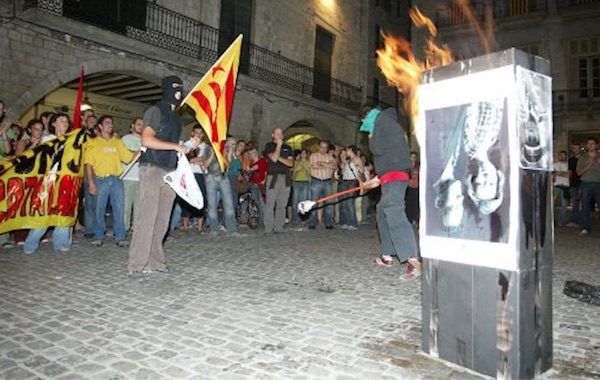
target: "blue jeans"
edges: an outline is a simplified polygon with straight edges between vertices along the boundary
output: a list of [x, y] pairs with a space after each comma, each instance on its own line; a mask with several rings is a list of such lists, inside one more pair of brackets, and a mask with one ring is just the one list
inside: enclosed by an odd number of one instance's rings
[[293, 181], [293, 200], [292, 221], [296, 222], [300, 222], [300, 215], [298, 211], [298, 205], [300, 201], [308, 200], [309, 192], [309, 183], [306, 181]]
[[556, 186], [554, 187], [555, 193], [555, 199], [558, 203], [558, 212], [559, 210], [558, 219], [558, 225], [565, 225], [567, 218], [567, 206], [568, 202], [565, 195], [568, 190], [568, 188]]
[[237, 228], [235, 218], [235, 212], [229, 179], [227, 175], [218, 175], [210, 174], [205, 176], [208, 202], [208, 211], [209, 227], [212, 232], [216, 232], [219, 230], [220, 224], [217, 211], [219, 202], [218, 193], [221, 193], [220, 197], [223, 205], [225, 227], [228, 233], [236, 232]]
[[89, 192], [89, 185], [86, 179], [83, 184], [84, 192], [84, 219], [85, 235], [91, 235], [95, 234], [95, 223], [96, 215], [95, 213], [96, 197]]
[[569, 188], [570, 194], [570, 199], [572, 207], [572, 212], [571, 221], [576, 224], [581, 225], [581, 205], [580, 192], [581, 186], [574, 186]]
[[172, 211], [170, 222], [170, 226], [169, 231], [174, 231], [177, 227], [178, 229], [181, 220], [182, 214], [182, 208], [179, 202], [175, 201], [174, 204]]
[[[342, 225], [357, 226], [356, 211], [355, 201], [357, 192], [343, 197], [339, 203], [340, 211], [340, 224]], [[338, 190], [343, 191], [359, 185], [357, 181], [340, 181]]]
[[[71, 246], [71, 227], [55, 227], [52, 235], [53, 243], [53, 247], [55, 251], [68, 250]], [[37, 228], [30, 230], [24, 243], [24, 252], [29, 253], [35, 252], [39, 247], [40, 241], [46, 232], [48, 228]]]
[[239, 195], [236, 190], [237, 174], [238, 173], [232, 173], [228, 172], [227, 175], [229, 179], [230, 185], [231, 186], [232, 200], [234, 207], [234, 212], [236, 209], [235, 205], [236, 206], [238, 202], [239, 198]]
[[600, 182], [582, 182], [581, 189], [582, 187], [582, 227], [588, 231], [592, 230], [591, 229], [591, 206], [592, 198], [596, 203], [600, 203]]
[[[332, 193], [332, 181], [330, 180], [323, 181], [312, 178], [310, 182], [310, 199], [313, 200], [323, 197]], [[333, 208], [329, 203], [324, 209], [324, 223], [327, 228], [333, 226]], [[317, 221], [317, 210], [313, 209], [310, 213], [308, 225], [311, 227], [316, 227]]]
[[116, 241], [126, 240], [126, 233], [124, 225], [124, 189], [122, 180], [115, 176], [109, 176], [107, 177], [96, 177], [95, 182], [97, 191], [96, 198], [96, 214], [95, 239], [100, 240], [104, 239], [106, 230], [105, 215], [108, 202], [110, 200], [112, 210], [113, 226], [113, 234]]
[[259, 215], [258, 216], [258, 224], [259, 226], [264, 225], [264, 210], [265, 206], [262, 195], [260, 191], [260, 189], [258, 185], [253, 183], [250, 183], [250, 190], [252, 199], [254, 200], [257, 206]]
[[401, 263], [411, 258], [419, 256], [414, 231], [405, 213], [405, 195], [408, 182], [400, 181], [387, 182], [381, 186], [381, 197], [377, 207], [377, 225], [381, 246], [380, 255], [397, 256]]

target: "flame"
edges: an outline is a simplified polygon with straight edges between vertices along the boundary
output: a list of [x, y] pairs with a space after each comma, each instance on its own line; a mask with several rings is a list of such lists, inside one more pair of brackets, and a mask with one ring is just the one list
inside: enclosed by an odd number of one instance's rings
[[402, 106], [412, 121], [415, 128], [418, 111], [418, 88], [423, 71], [448, 64], [453, 61], [452, 53], [447, 45], [438, 45], [433, 41], [437, 34], [437, 29], [431, 19], [427, 18], [415, 7], [410, 10], [409, 14], [414, 24], [419, 28], [426, 27], [429, 33], [425, 50], [425, 62], [416, 59], [412, 51], [411, 44], [403, 38], [382, 33], [384, 40], [384, 47], [377, 50], [377, 63], [388, 83], [394, 86], [403, 95]]
[[486, 54], [491, 53], [496, 44], [494, 34], [493, 9], [488, 5], [485, 6], [484, 18], [483, 22], [480, 22], [477, 17], [474, 9], [469, 0], [454, 0], [457, 5], [469, 24], [474, 30], [478, 37]]
[[418, 98], [417, 93], [422, 72], [426, 69], [425, 64], [417, 60], [411, 50], [411, 43], [400, 37], [396, 37], [382, 33], [384, 40], [384, 48], [377, 50], [377, 63], [383, 74], [386, 77], [388, 84], [393, 85], [403, 96], [403, 108], [406, 112], [413, 120], [413, 126], [417, 124], [415, 123], [418, 112]]
[[423, 15], [418, 8], [414, 7], [409, 10], [409, 15], [411, 19], [415, 26], [420, 27], [427, 26], [429, 31], [430, 35], [435, 37], [437, 34], [437, 29], [432, 20]]

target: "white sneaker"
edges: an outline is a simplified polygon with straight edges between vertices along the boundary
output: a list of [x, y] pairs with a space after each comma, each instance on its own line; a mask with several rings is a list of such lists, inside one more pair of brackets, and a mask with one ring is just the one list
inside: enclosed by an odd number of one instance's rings
[[339, 226], [340, 229], [344, 229], [344, 230], [348, 229], [349, 226], [344, 224], [340, 225]]
[[358, 228], [354, 226], [350, 225], [346, 226], [346, 229], [350, 231], [356, 231]]
[[579, 234], [579, 236], [586, 236], [590, 233], [585, 229], [582, 229]]

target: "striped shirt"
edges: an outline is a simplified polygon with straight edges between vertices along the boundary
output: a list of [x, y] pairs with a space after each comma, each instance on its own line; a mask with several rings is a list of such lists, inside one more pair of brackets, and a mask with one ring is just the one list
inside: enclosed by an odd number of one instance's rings
[[[335, 158], [329, 154], [322, 154], [317, 152], [310, 155], [311, 173], [311, 177], [313, 177], [322, 180], [327, 180], [332, 178], [334, 172], [337, 165]], [[318, 162], [327, 163], [334, 168], [316, 167]]]

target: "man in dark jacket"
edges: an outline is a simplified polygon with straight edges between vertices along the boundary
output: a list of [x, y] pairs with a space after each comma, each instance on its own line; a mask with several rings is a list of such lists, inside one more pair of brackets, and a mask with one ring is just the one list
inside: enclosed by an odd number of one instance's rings
[[[146, 148], [140, 158], [140, 184], [139, 203], [143, 206], [136, 213], [134, 230], [129, 253], [129, 262], [128, 269], [130, 274], [143, 273], [147, 274], [167, 271], [162, 243], [169, 226], [170, 214], [175, 197], [175, 193], [163, 179], [166, 174], [177, 167], [177, 153], [187, 154], [191, 149], [179, 144], [183, 124], [181, 119], [175, 111], [183, 97], [183, 84], [181, 78], [174, 76], [169, 76], [162, 79], [162, 90], [163, 96], [161, 101], [147, 109], [143, 117], [144, 123], [141, 136], [141, 145]], [[200, 142], [196, 140], [194, 148]]]
[[377, 207], [377, 223], [381, 246], [380, 256], [375, 261], [380, 265], [390, 267], [393, 263], [393, 256], [397, 257], [400, 262], [408, 262], [406, 277], [410, 279], [419, 277], [421, 273], [421, 268], [415, 236], [412, 227], [405, 214], [405, 195], [411, 169], [410, 153], [406, 135], [397, 120], [396, 110], [389, 108], [383, 111], [376, 108], [364, 107], [363, 112], [363, 122], [359, 131], [369, 133], [369, 148], [373, 155], [374, 167], [378, 176], [367, 182], [371, 187], [381, 186], [381, 197]]

